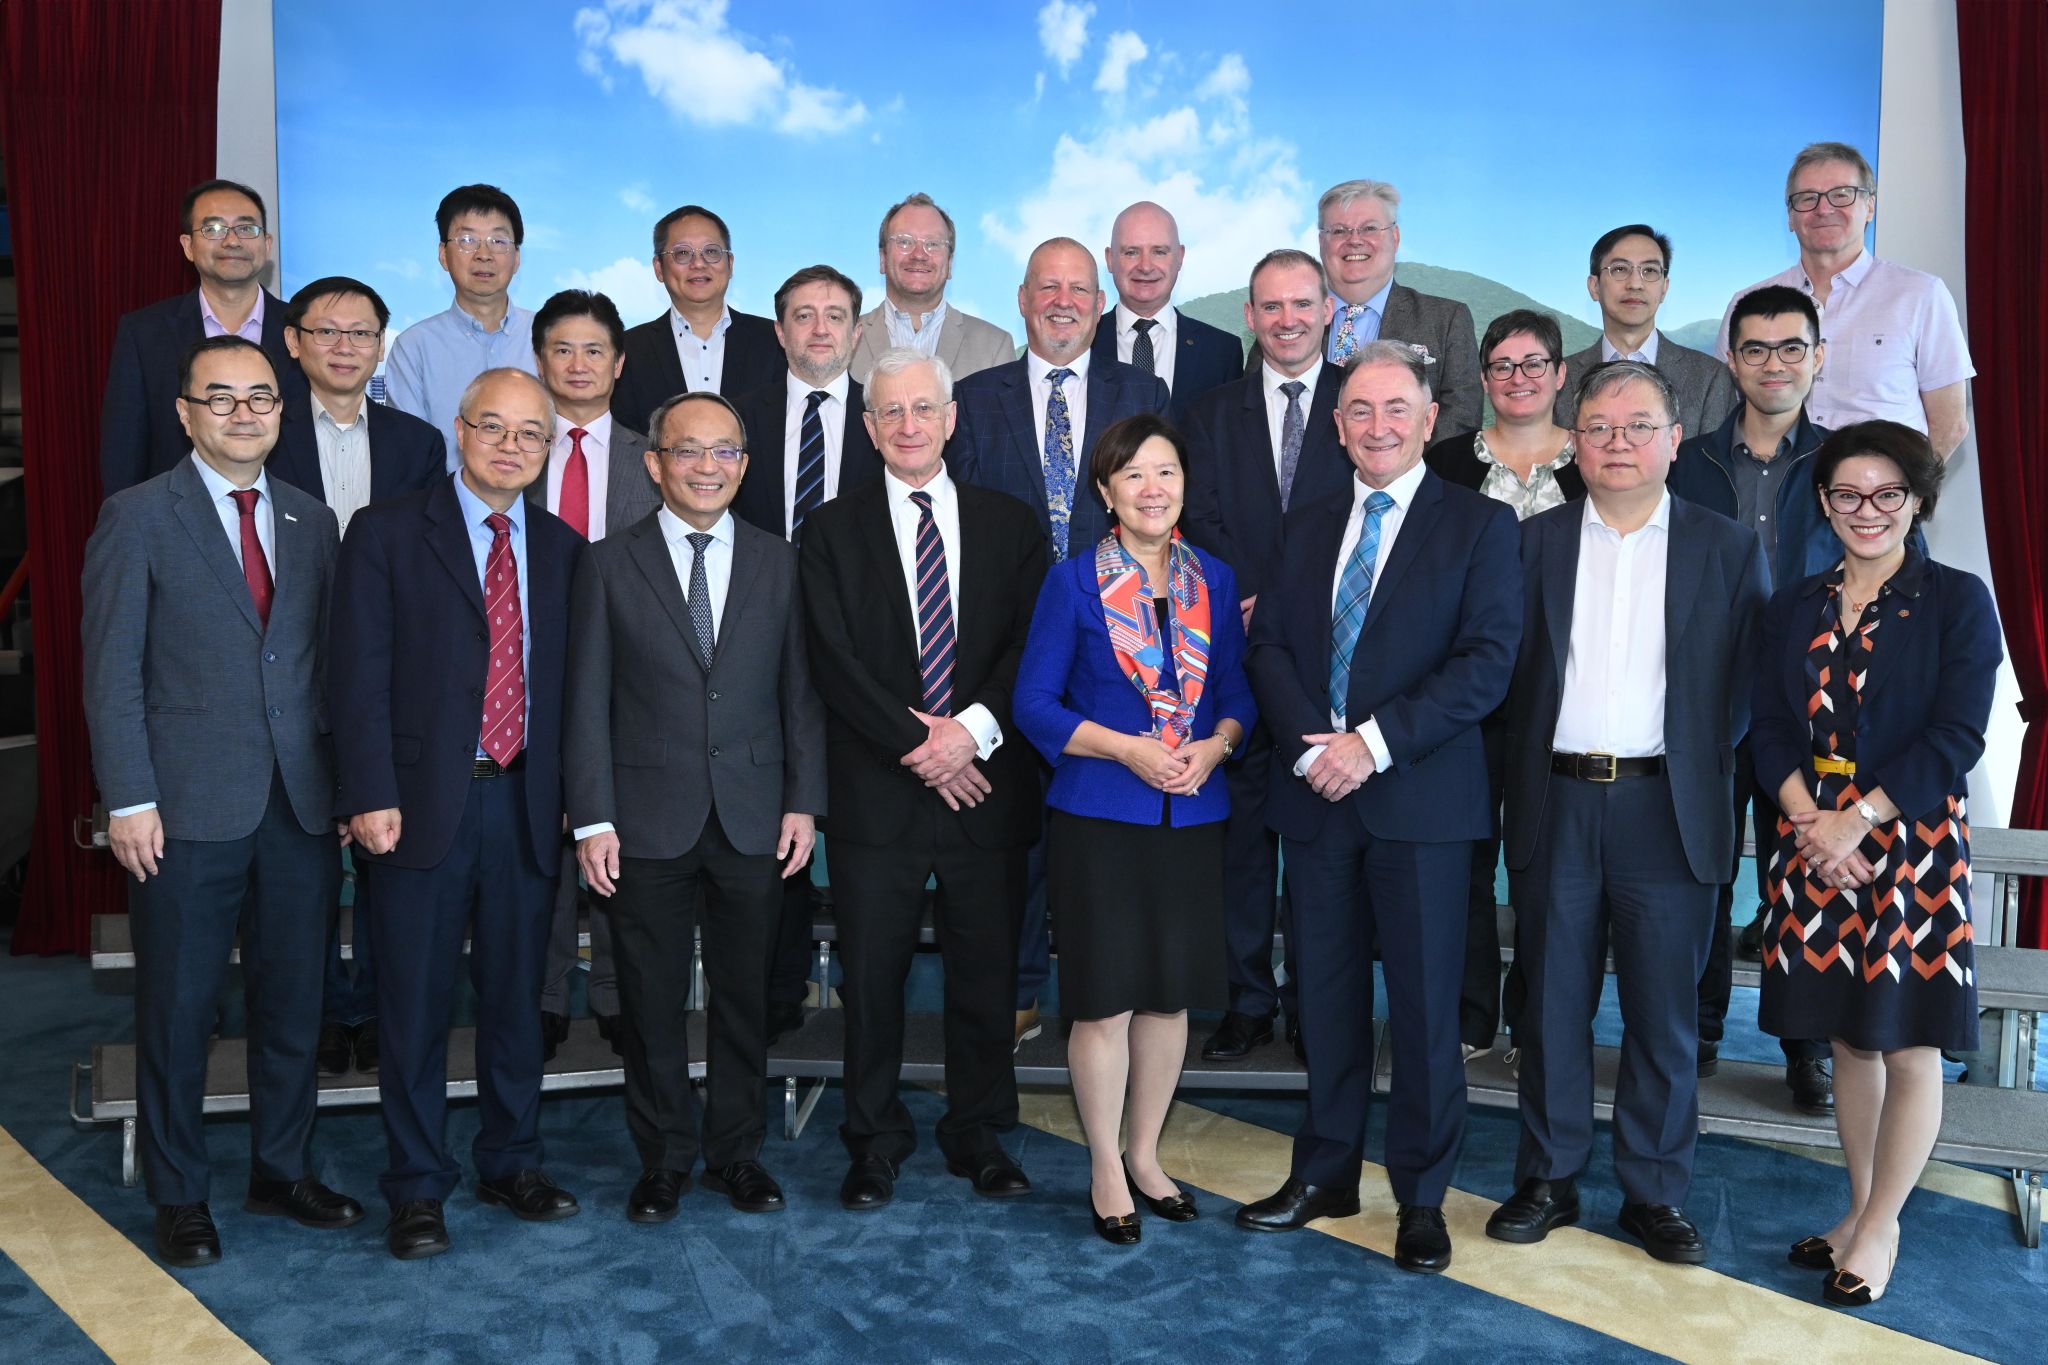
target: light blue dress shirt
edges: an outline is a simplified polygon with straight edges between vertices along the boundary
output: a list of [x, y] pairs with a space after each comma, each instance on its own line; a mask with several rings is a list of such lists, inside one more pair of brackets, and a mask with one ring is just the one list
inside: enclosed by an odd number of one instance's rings
[[491, 368], [508, 367], [538, 375], [532, 343], [532, 311], [512, 305], [497, 332], [490, 331], [456, 304], [407, 328], [393, 342], [386, 365], [386, 390], [391, 405], [419, 417], [439, 431], [447, 443], [447, 470], [454, 473], [460, 462], [453, 429], [462, 392], [474, 377]]
[[[508, 519], [510, 544], [515, 563], [521, 618], [523, 667], [527, 676], [531, 673], [531, 625], [525, 511], [526, 501], [522, 494], [504, 514]], [[480, 589], [485, 585], [486, 566], [495, 535], [486, 520], [494, 511], [469, 488], [465, 480], [458, 474], [451, 477], [468, 532]], [[485, 756], [480, 743], [476, 755]], [[528, 691], [527, 702], [529, 718], [531, 699]]]
[[[1363, 308], [1354, 325], [1354, 335], [1359, 345], [1379, 339], [1386, 304], [1394, 283], [1394, 278], [1390, 275], [1387, 281], [1373, 296], [1364, 301]], [[1326, 340], [1325, 361], [1336, 362], [1335, 340], [1349, 305], [1333, 293], [1329, 296], [1333, 307], [1332, 320]]]

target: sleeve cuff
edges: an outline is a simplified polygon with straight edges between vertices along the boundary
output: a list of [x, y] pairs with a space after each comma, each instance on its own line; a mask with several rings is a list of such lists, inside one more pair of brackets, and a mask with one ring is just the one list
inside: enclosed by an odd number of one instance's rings
[[977, 703], [971, 705], [954, 717], [977, 743], [977, 760], [985, 761], [1002, 745], [1004, 738], [1000, 725], [985, 705]]
[[109, 818], [122, 818], [155, 809], [157, 805], [156, 801], [110, 810]]
[[1385, 773], [1392, 765], [1392, 757], [1375, 718], [1369, 718], [1358, 730], [1359, 736], [1363, 739], [1374, 759], [1376, 773]]
[[1328, 746], [1319, 744], [1308, 747], [1297, 760], [1292, 770], [1294, 777], [1305, 777], [1309, 769], [1325, 750]]
[[577, 827], [572, 830], [572, 838], [578, 842], [597, 834], [615, 832], [615, 826], [609, 822], [601, 822], [581, 827]]

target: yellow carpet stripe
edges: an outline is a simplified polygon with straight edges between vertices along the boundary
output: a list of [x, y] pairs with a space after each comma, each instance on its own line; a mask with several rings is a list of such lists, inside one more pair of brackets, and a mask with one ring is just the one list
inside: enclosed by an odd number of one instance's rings
[[[204, 1361], [210, 1365], [263, 1360], [154, 1260], [104, 1220], [46, 1170], [4, 1130], [0, 1133], [0, 1248], [104, 1353], [117, 1362]], [[231, 1274], [233, 1270], [214, 1268], [201, 1273]]]
[[[2013, 1212], [2013, 1196], [2009, 1177], [1945, 1162], [1929, 1161], [1916, 1185], [1919, 1189], [2009, 1213]], [[1771, 1141], [1750, 1139], [1751, 1144], [1841, 1168], [1845, 1167], [1845, 1158], [1838, 1148], [1805, 1147]], [[1842, 1192], [1846, 1196], [1846, 1180]]]
[[[1678, 1267], [1652, 1261], [1636, 1244], [1582, 1228], [1561, 1229], [1540, 1246], [1518, 1247], [1490, 1241], [1482, 1230], [1495, 1202], [1453, 1188], [1443, 1207], [1456, 1248], [1449, 1278], [1650, 1351], [1684, 1361], [1910, 1362], [1977, 1359], [1823, 1305], [1815, 1273], [1813, 1301], [1801, 1301], [1706, 1267]], [[1179, 1181], [1242, 1203], [1261, 1198], [1276, 1189], [1290, 1169], [1291, 1137], [1177, 1101], [1162, 1138], [1162, 1164]], [[1396, 1211], [1383, 1167], [1367, 1163], [1362, 1177], [1362, 1216], [1312, 1224], [1314, 1230], [1391, 1258]], [[1030, 1087], [1021, 1097], [1024, 1122], [1073, 1142], [1084, 1140], [1069, 1091]]]

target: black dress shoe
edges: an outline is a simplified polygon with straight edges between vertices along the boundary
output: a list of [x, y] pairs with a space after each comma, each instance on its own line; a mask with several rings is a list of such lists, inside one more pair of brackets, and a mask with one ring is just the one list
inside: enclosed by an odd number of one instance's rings
[[1828, 1271], [1835, 1270], [1832, 1245], [1824, 1238], [1819, 1236], [1809, 1236], [1796, 1243], [1789, 1249], [1787, 1258], [1790, 1263], [1802, 1269]]
[[880, 1156], [870, 1153], [855, 1158], [840, 1188], [839, 1196], [842, 1207], [850, 1211], [867, 1211], [881, 1208], [893, 1200], [894, 1182], [897, 1172], [895, 1164]]
[[1240, 1208], [1234, 1219], [1239, 1227], [1263, 1231], [1291, 1231], [1300, 1229], [1315, 1219], [1347, 1217], [1361, 1212], [1357, 1185], [1339, 1188], [1311, 1186], [1291, 1175], [1275, 1194]]
[[680, 1195], [689, 1187], [689, 1178], [686, 1173], [670, 1169], [651, 1169], [643, 1172], [630, 1193], [627, 1206], [627, 1218], [637, 1223], [658, 1223], [668, 1221], [677, 1213]]
[[1791, 1061], [1787, 1064], [1785, 1078], [1796, 1108], [1809, 1115], [1828, 1116], [1834, 1113], [1835, 1105], [1829, 1060], [1816, 1058]]
[[567, 1039], [570, 1023], [565, 1015], [543, 1010], [540, 1015], [543, 1062], [554, 1060], [561, 1043]]
[[778, 1184], [757, 1160], [733, 1162], [717, 1170], [706, 1170], [701, 1182], [706, 1190], [726, 1195], [734, 1209], [744, 1212], [780, 1212], [785, 1206], [783, 1193]]
[[349, 1030], [341, 1024], [323, 1022], [320, 1027], [315, 1055], [316, 1071], [319, 1076], [332, 1077], [344, 1075], [350, 1070], [352, 1059], [352, 1048]]
[[387, 1248], [392, 1256], [401, 1260], [423, 1259], [447, 1251], [450, 1247], [441, 1200], [420, 1199], [403, 1203], [394, 1208], [386, 1232]]
[[1485, 1232], [1490, 1239], [1517, 1244], [1533, 1244], [1543, 1241], [1553, 1229], [1578, 1223], [1580, 1215], [1580, 1204], [1573, 1179], [1550, 1181], [1531, 1177], [1523, 1181], [1513, 1196], [1494, 1211], [1487, 1221]]
[[1707, 1249], [1696, 1227], [1680, 1209], [1665, 1205], [1624, 1203], [1618, 1221], [1622, 1229], [1639, 1239], [1653, 1259], [1678, 1264], [1702, 1264], [1707, 1258]]
[[[1095, 1210], [1091, 1184], [1089, 1199], [1089, 1209], [1095, 1232], [1105, 1241], [1118, 1246], [1128, 1246], [1137, 1244], [1141, 1241], [1142, 1231], [1136, 1214], [1104, 1216]], [[1137, 1194], [1135, 1184], [1132, 1191]]]
[[1201, 1055], [1206, 1060], [1235, 1060], [1243, 1058], [1256, 1048], [1274, 1040], [1274, 1020], [1272, 1016], [1255, 1016], [1230, 1010], [1224, 1016], [1219, 1026], [1203, 1044]]
[[158, 1206], [155, 1213], [155, 1247], [160, 1260], [172, 1267], [189, 1268], [217, 1263], [221, 1258], [220, 1241], [206, 1202], [192, 1204]]
[[1295, 1014], [1291, 1012], [1286, 1016], [1285, 1037], [1299, 1063], [1306, 1067], [1307, 1059], [1299, 1021]]
[[330, 1189], [310, 1177], [294, 1182], [261, 1180], [252, 1178], [243, 1210], [260, 1215], [289, 1217], [303, 1226], [315, 1228], [340, 1228], [354, 1225], [364, 1217], [364, 1209], [357, 1201]]
[[1735, 947], [1735, 956], [1754, 961], [1760, 961], [1762, 956], [1762, 940], [1767, 925], [1768, 910], [1759, 904], [1755, 918], [1739, 932]]
[[1714, 1076], [1718, 1072], [1720, 1043], [1702, 1040], [1697, 1045], [1697, 1077], [1704, 1078]]
[[377, 1019], [373, 1017], [365, 1021], [354, 1030], [352, 1051], [355, 1070], [360, 1074], [376, 1074], [379, 1066], [379, 1031]]
[[1030, 1182], [1018, 1164], [1004, 1152], [998, 1150], [973, 1160], [972, 1165], [948, 1158], [947, 1169], [950, 1174], [969, 1179], [975, 1192], [985, 1197], [1000, 1198], [1020, 1196], [1030, 1192]]
[[1433, 1274], [1442, 1272], [1451, 1264], [1452, 1244], [1441, 1208], [1437, 1206], [1401, 1205], [1399, 1209], [1395, 1260], [1398, 1268], [1414, 1273]]
[[1141, 1202], [1156, 1216], [1172, 1222], [1189, 1222], [1197, 1219], [1198, 1212], [1191, 1198], [1182, 1191], [1165, 1198], [1155, 1198], [1144, 1192], [1126, 1167], [1125, 1174], [1129, 1191], [1134, 1199]]
[[506, 1206], [521, 1219], [531, 1221], [550, 1221], [572, 1216], [581, 1211], [575, 1198], [538, 1169], [528, 1169], [506, 1178], [480, 1181], [475, 1190], [482, 1202]]
[[804, 1013], [801, 1003], [770, 1004], [767, 1021], [767, 1045], [772, 1046], [785, 1037], [799, 1030], [804, 1024]]
[[620, 1019], [619, 1014], [605, 1014], [593, 1012], [593, 1016], [600, 1039], [608, 1043], [613, 1055], [623, 1058]]

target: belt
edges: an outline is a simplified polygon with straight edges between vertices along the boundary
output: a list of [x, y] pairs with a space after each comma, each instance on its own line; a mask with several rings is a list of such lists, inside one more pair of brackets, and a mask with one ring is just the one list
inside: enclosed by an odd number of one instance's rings
[[1812, 761], [1816, 773], [1837, 776], [1854, 776], [1857, 770], [1854, 761], [1824, 756], [1815, 756]]
[[521, 769], [526, 752], [522, 749], [507, 763], [502, 765], [488, 756], [480, 756], [473, 759], [472, 779], [494, 778]]
[[1661, 756], [1639, 757], [1618, 757], [1612, 754], [1599, 752], [1580, 754], [1553, 751], [1551, 758], [1551, 772], [1587, 782], [1610, 783], [1618, 779], [1656, 775], [1665, 771], [1665, 758]]

